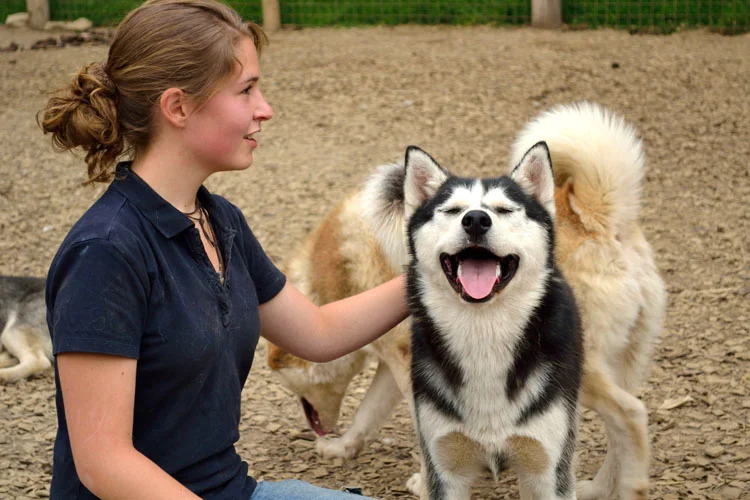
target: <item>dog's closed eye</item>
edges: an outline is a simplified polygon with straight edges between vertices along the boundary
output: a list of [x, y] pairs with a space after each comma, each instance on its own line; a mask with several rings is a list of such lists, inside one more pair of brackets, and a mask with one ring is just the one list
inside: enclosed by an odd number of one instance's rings
[[440, 210], [443, 213], [449, 215], [457, 215], [461, 213], [464, 209], [465, 208], [459, 207], [447, 207], [449, 208], [444, 208]]

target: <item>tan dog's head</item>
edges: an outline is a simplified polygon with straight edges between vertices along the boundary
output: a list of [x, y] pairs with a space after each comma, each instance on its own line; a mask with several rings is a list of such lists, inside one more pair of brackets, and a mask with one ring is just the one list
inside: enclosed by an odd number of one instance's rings
[[299, 358], [268, 342], [267, 351], [268, 364], [272, 372], [276, 374], [282, 385], [292, 391], [298, 398], [309, 426], [318, 436], [323, 436], [334, 430], [338, 421], [341, 404], [347, 388], [353, 377], [364, 369], [367, 356], [363, 351], [357, 351], [326, 363], [314, 363]]

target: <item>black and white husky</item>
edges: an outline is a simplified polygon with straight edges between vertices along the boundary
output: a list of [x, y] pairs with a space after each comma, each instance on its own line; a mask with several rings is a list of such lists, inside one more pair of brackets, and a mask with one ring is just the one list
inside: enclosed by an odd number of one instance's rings
[[554, 250], [555, 186], [548, 147], [543, 141], [532, 147], [509, 176], [487, 179], [461, 178], [451, 175], [421, 149], [411, 146], [406, 153], [405, 207], [408, 220], [408, 291], [412, 313], [412, 382], [417, 432], [422, 454], [421, 475], [411, 479], [410, 489], [420, 491], [422, 499], [469, 499], [471, 484], [486, 469], [496, 474], [507, 466], [517, 472], [522, 499], [575, 499], [573, 459], [577, 427], [577, 402], [582, 372], [582, 342], [579, 318], [573, 294], [555, 264]]

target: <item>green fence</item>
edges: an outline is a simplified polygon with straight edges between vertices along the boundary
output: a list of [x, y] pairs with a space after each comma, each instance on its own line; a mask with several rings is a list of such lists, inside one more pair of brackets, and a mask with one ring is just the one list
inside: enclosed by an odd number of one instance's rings
[[[381, 24], [391, 25], [408, 23], [425, 24], [497, 24], [530, 24], [530, 0], [278, 0], [282, 25], [303, 27], [320, 26], [347, 26]], [[634, 31], [667, 33], [680, 29], [706, 27], [728, 34], [750, 32], [750, 0], [563, 0], [563, 21], [571, 27], [610, 27]], [[70, 20], [85, 16], [99, 26], [116, 25], [126, 12], [139, 4], [141, 0], [50, 0], [50, 15], [53, 20]], [[228, 0], [230, 4], [243, 14], [245, 18], [262, 22], [261, 0]], [[9, 13], [25, 11], [25, 0], [0, 0], [0, 19], [4, 20]]]

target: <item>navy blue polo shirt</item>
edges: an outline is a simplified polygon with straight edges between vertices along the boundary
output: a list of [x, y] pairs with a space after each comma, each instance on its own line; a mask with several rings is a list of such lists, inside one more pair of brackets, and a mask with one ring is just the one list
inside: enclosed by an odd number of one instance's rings
[[[118, 178], [72, 228], [51, 264], [47, 282], [47, 317], [55, 354], [70, 352], [100, 353], [137, 359], [133, 439], [134, 447], [199, 496], [209, 499], [248, 499], [256, 483], [247, 474], [248, 466], [238, 455], [233, 444], [239, 439], [240, 394], [250, 370], [260, 331], [258, 306], [274, 297], [284, 287], [285, 276], [271, 263], [237, 207], [201, 187], [197, 197], [208, 211], [224, 257], [225, 279], [223, 286], [208, 259], [194, 224], [129, 170], [127, 163], [118, 165]], [[56, 375], [56, 400], [58, 411], [58, 430], [55, 442], [51, 499], [88, 499], [96, 497], [82, 485], [75, 470], [59, 383]]]

